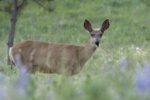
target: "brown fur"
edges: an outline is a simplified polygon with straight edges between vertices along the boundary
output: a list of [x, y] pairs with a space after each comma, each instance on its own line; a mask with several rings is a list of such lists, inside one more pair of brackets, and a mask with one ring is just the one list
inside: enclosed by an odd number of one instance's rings
[[[11, 54], [14, 60], [13, 62], [16, 63], [16, 57], [14, 57], [18, 54], [20, 54], [21, 58], [21, 63], [22, 63], [28, 67], [29, 71], [33, 72], [38, 69], [39, 70], [45, 72], [58, 73], [62, 73], [62, 70], [66, 72], [66, 71], [68, 72], [69, 70], [69, 74], [75, 74], [79, 72], [82, 68], [85, 63], [91, 56], [94, 52], [96, 50], [96, 46], [90, 44], [90, 42], [86, 45], [85, 46], [81, 46], [69, 44], [60, 44], [43, 42], [27, 40], [16, 45], [11, 48]], [[34, 52], [35, 53], [31, 55], [32, 52]], [[38, 67], [36, 68], [32, 69], [34, 68], [32, 67]], [[30, 59], [31, 57], [32, 55], [32, 59]]]

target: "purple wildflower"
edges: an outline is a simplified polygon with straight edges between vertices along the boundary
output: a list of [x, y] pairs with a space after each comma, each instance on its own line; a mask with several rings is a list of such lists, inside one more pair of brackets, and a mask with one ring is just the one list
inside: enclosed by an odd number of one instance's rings
[[7, 91], [6, 93], [7, 89], [7, 85], [6, 87], [5, 84], [1, 84], [3, 85], [0, 85], [0, 100], [6, 100], [6, 95]]
[[3, 92], [5, 91], [0, 91], [0, 100], [4, 100], [4, 97]]
[[109, 65], [111, 64], [106, 63], [108, 64], [105, 64], [107, 70], [112, 70], [111, 66]]
[[144, 92], [148, 90], [150, 90], [150, 64], [147, 62], [145, 62], [143, 71], [142, 68], [138, 68], [137, 75], [136, 83], [137, 87], [140, 91]]
[[17, 53], [16, 58], [16, 66], [19, 67], [20, 71], [19, 69], [19, 76], [20, 74], [18, 81], [17, 87], [23, 87], [27, 86], [28, 82], [28, 72], [27, 68], [22, 62], [20, 58], [21, 58], [19, 53], [18, 55]]
[[126, 67], [127, 66], [127, 62], [126, 58], [121, 58], [120, 61], [120, 66], [122, 67]]
[[120, 71], [124, 74], [126, 74], [127, 61], [126, 58], [122, 58], [118, 61], [120, 61], [120, 67], [121, 67]]
[[2, 93], [0, 93], [0, 100], [4, 100], [4, 97]]
[[29, 76], [28, 78], [28, 72], [26, 68], [21, 68], [20, 71], [20, 76], [19, 76], [16, 86], [17, 84], [17, 90], [19, 94], [20, 95], [26, 97], [27, 95], [26, 86], [27, 88], [29, 81], [28, 83], [29, 79], [28, 80]]
[[83, 96], [84, 95], [84, 91], [81, 89], [80, 89], [77, 91], [80, 96]]
[[19, 67], [23, 67], [24, 66], [21, 60], [21, 55], [20, 54], [16, 54], [16, 58], [15, 56], [16, 60], [16, 66]]
[[4, 76], [1, 72], [0, 75], [0, 83], [3, 82]]
[[16, 54], [16, 66], [19, 67], [19, 77], [17, 83], [17, 89], [19, 94], [23, 96], [26, 96], [27, 95], [26, 86], [27, 88], [29, 81], [28, 83], [29, 79], [28, 80], [29, 76], [27, 68], [22, 62], [20, 58], [20, 57], [19, 53], [17, 56]]
[[51, 79], [49, 78], [48, 77], [47, 83], [50, 84], [51, 83]]
[[53, 91], [49, 91], [47, 94], [47, 100], [52, 100], [53, 98], [53, 94], [54, 96]]
[[20, 71], [20, 75], [18, 80], [17, 87], [26, 87], [28, 84], [28, 70], [25, 68], [21, 68]]

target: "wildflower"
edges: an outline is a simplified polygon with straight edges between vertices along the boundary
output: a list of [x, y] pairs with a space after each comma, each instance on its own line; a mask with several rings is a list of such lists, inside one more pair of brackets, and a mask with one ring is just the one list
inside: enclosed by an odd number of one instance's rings
[[4, 76], [1, 72], [0, 75], [0, 83], [3, 82]]
[[84, 96], [84, 92], [83, 89], [80, 89], [76, 92], [78, 92], [78, 94], [82, 96], [83, 94]]
[[26, 87], [28, 84], [28, 72], [26, 68], [21, 68], [20, 71], [20, 75], [18, 81], [18, 85], [17, 83], [18, 87]]
[[120, 66], [122, 67], [126, 67], [127, 66], [127, 62], [126, 58], [121, 58], [120, 61]]
[[137, 76], [136, 83], [137, 87], [140, 91], [144, 92], [148, 90], [150, 90], [150, 64], [147, 62], [145, 62], [143, 71], [142, 68], [139, 68], [137, 72]]
[[22, 63], [20, 54], [16, 54], [16, 66], [19, 67], [23, 67], [24, 65]]
[[105, 64], [107, 70], [112, 70], [111, 66], [107, 63], [108, 64]]
[[16, 66], [19, 67], [20, 71], [19, 69], [19, 77], [16, 85], [18, 92], [20, 95], [25, 97], [27, 94], [26, 87], [27, 87], [29, 82], [27, 81], [29, 81], [29, 77], [27, 68], [22, 62], [20, 58], [20, 57], [19, 53], [17, 56], [16, 54]]
[[7, 95], [7, 87], [4, 83], [3, 85], [0, 85], [0, 100], [6, 100], [6, 95], [7, 97], [6, 93]]
[[0, 100], [4, 100], [4, 97], [2, 93], [0, 93]]
[[53, 98], [53, 91], [49, 91], [47, 94], [47, 100], [52, 100]]
[[51, 83], [51, 79], [49, 78], [48, 77], [47, 83], [50, 84]]
[[17, 83], [18, 87], [23, 87], [27, 86], [28, 82], [28, 71], [26, 66], [24, 65], [23, 64], [20, 58], [21, 58], [19, 53], [18, 55], [17, 53], [16, 58], [16, 66], [19, 67], [20, 71], [19, 69], [19, 76], [20, 74], [18, 81], [18, 85]]

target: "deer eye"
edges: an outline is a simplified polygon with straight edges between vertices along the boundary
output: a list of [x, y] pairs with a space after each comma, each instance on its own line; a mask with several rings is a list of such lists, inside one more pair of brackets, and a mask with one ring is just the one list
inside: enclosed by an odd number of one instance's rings
[[102, 35], [103, 34], [99, 34], [100, 38]]
[[96, 36], [94, 35], [96, 34], [91, 34], [92, 37]]

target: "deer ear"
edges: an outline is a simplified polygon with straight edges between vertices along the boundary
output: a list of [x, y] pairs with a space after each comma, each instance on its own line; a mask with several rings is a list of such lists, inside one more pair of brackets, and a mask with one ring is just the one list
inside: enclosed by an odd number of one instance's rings
[[92, 32], [92, 27], [90, 22], [86, 19], [85, 18], [84, 24], [84, 28], [90, 32]]
[[109, 28], [110, 24], [109, 23], [109, 19], [106, 19], [103, 23], [101, 27], [101, 32], [103, 32], [107, 29]]

